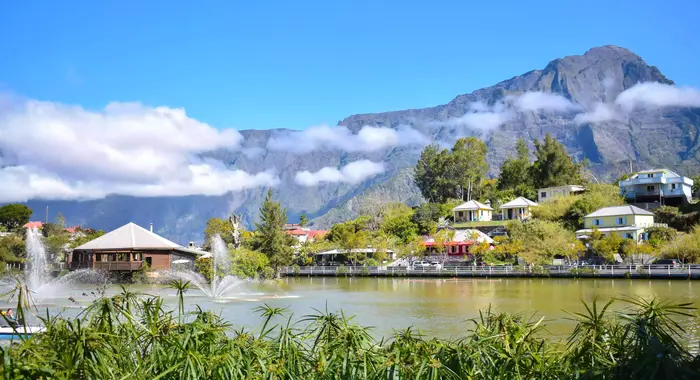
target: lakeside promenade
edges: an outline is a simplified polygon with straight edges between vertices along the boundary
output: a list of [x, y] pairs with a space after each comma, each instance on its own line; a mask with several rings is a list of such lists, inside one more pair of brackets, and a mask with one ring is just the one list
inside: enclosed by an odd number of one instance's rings
[[601, 265], [579, 266], [542, 266], [536, 267], [500, 265], [496, 266], [454, 266], [441, 268], [429, 267], [412, 268], [404, 267], [321, 266], [285, 267], [281, 268], [281, 275], [289, 277], [416, 277], [437, 277], [444, 278], [467, 277], [498, 278], [512, 277], [529, 278], [535, 277], [544, 278], [617, 278], [640, 279], [673, 279], [700, 280], [700, 264], [674, 266], [664, 265]]

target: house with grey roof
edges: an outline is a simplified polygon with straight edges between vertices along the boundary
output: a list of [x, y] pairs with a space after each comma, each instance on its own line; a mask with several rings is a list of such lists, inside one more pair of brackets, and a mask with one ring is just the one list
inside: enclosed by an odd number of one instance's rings
[[606, 207], [589, 214], [584, 217], [584, 228], [575, 232], [578, 239], [586, 239], [590, 237], [595, 229], [605, 235], [616, 233], [622, 238], [632, 239], [637, 242], [648, 240], [648, 234], [646, 230], [651, 227], [666, 227], [666, 224], [654, 223], [654, 214], [651, 212], [632, 205]]
[[530, 218], [531, 214], [531, 209], [538, 206], [538, 203], [535, 202], [523, 197], [519, 197], [500, 206], [503, 221], [504, 220], [519, 219], [521, 220]]
[[668, 169], [654, 169], [639, 172], [626, 179], [619, 182], [620, 192], [628, 203], [657, 203], [661, 205], [672, 205], [676, 206], [681, 204], [690, 202], [692, 199], [692, 187], [695, 183], [692, 179], [680, 175]]
[[88, 269], [115, 271], [133, 271], [140, 270], [145, 263], [150, 268], [156, 270], [166, 270], [171, 269], [171, 263], [192, 263], [207, 252], [183, 247], [152, 232], [152, 227], [148, 230], [133, 223], [129, 223], [104, 235], [75, 248], [69, 258], [69, 270]]

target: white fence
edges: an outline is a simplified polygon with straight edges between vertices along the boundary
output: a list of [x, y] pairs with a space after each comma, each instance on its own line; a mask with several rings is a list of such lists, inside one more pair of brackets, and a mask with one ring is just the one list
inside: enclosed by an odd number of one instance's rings
[[578, 266], [512, 266], [508, 265], [490, 266], [460, 266], [432, 267], [379, 267], [357, 266], [324, 266], [282, 267], [281, 275], [292, 276], [381, 276], [450, 277], [531, 277], [535, 276], [568, 277], [643, 277], [666, 278], [670, 277], [683, 278], [700, 278], [700, 264], [688, 265], [600, 265]]

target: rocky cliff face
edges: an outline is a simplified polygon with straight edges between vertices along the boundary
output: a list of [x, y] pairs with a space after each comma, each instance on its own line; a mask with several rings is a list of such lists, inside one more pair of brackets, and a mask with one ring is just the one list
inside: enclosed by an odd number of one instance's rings
[[[457, 96], [447, 104], [429, 108], [350, 116], [338, 123], [356, 132], [366, 125], [398, 128], [411, 126], [433, 140], [447, 146], [461, 136], [476, 135], [484, 139], [489, 147], [489, 162], [492, 174], [496, 174], [499, 166], [512, 150], [519, 136], [530, 142], [549, 133], [563, 143], [575, 158], [588, 159], [599, 178], [612, 178], [633, 164], [640, 169], [652, 166], [663, 166], [689, 173], [699, 171], [697, 152], [699, 148], [700, 109], [694, 108], [632, 109], [622, 115], [615, 110], [622, 106], [619, 95], [641, 82], [673, 83], [655, 67], [647, 65], [640, 57], [626, 49], [614, 46], [605, 46], [592, 49], [580, 56], [571, 56], [553, 60], [543, 70], [534, 70], [472, 93]], [[357, 211], [367, 199], [418, 202], [420, 197], [411, 180], [410, 171], [420, 152], [420, 147], [409, 145], [376, 150], [372, 152], [327, 150], [321, 149], [295, 152], [268, 148], [271, 139], [290, 132], [275, 130], [241, 130], [246, 140], [240, 152], [212, 152], [213, 156], [245, 171], [275, 170], [280, 176], [279, 196], [293, 222], [303, 212], [323, 226], [357, 215]], [[146, 198], [112, 197], [103, 200], [82, 202], [48, 202], [51, 211], [61, 211], [70, 222], [111, 229], [130, 221], [145, 225], [153, 221], [155, 230], [181, 243], [201, 239], [206, 220], [213, 216], [224, 217], [232, 212], [241, 213], [245, 222], [251, 225], [265, 189], [255, 189], [220, 197]], [[316, 171], [325, 166], [340, 166], [360, 158], [386, 162], [386, 172], [358, 184], [326, 184], [315, 187], [303, 187], [294, 183], [294, 176], [298, 170]], [[29, 202], [40, 217], [44, 215], [45, 202]], [[520, 107], [518, 112], [512, 112], [513, 103]], [[547, 97], [548, 93], [562, 97]]]

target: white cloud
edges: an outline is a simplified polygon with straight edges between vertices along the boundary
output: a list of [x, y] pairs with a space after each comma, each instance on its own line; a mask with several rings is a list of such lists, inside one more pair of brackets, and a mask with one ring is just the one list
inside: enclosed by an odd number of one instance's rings
[[591, 111], [586, 112], [577, 114], [574, 119], [574, 122], [578, 124], [591, 123], [597, 123], [616, 120], [620, 121], [624, 120], [624, 116], [619, 113], [615, 108], [615, 107], [608, 104], [600, 103], [596, 103]]
[[215, 195], [257, 186], [273, 186], [278, 180], [271, 172], [252, 174], [227, 168], [219, 161], [200, 159], [199, 154], [218, 149], [237, 149], [243, 138], [236, 130], [220, 130], [188, 117], [184, 110], [164, 107], [149, 108], [137, 103], [113, 103], [99, 111], [91, 111], [78, 107], [43, 101], [22, 100], [0, 111], [0, 150], [3, 154], [5, 167], [0, 169], [0, 202], [24, 201], [30, 199], [96, 199], [112, 194], [140, 196]]
[[644, 83], [640, 83], [620, 93], [613, 104], [607, 104], [599, 103], [594, 105], [592, 110], [577, 115], [575, 119], [576, 123], [597, 122], [603, 122], [616, 120], [623, 121], [633, 112], [638, 109], [660, 109], [670, 107], [700, 107], [700, 90], [688, 87], [681, 87], [653, 82], [648, 82]]
[[395, 146], [416, 145], [424, 145], [429, 142], [428, 138], [418, 131], [408, 126], [401, 126], [395, 129], [384, 127], [365, 126], [360, 129], [357, 134], [353, 134], [348, 128], [343, 126], [331, 127], [324, 125], [309, 128], [302, 131], [291, 131], [281, 132], [270, 138], [267, 145], [268, 149], [298, 153], [306, 153], [319, 150], [340, 150], [348, 152], [371, 152]]
[[346, 183], [355, 184], [384, 172], [384, 164], [367, 160], [358, 160], [350, 163], [339, 169], [335, 167], [325, 167], [316, 172], [304, 171], [297, 172], [295, 179], [296, 183], [305, 186], [315, 186], [321, 183]]
[[640, 108], [644, 107], [649, 108], [679, 107], [700, 107], [700, 90], [688, 87], [681, 87], [653, 82], [647, 82], [638, 84], [622, 92], [617, 98], [615, 103], [625, 111], [630, 112], [636, 108]]
[[517, 109], [523, 111], [538, 111], [561, 112], [566, 112], [579, 110], [582, 108], [568, 99], [558, 94], [541, 92], [527, 92], [512, 98], [512, 102]]
[[439, 122], [432, 122], [433, 125], [465, 126], [471, 129], [487, 132], [498, 128], [514, 118], [520, 112], [535, 112], [539, 111], [565, 113], [581, 110], [581, 107], [562, 96], [557, 94], [540, 92], [526, 92], [526, 93], [515, 95], [509, 95], [500, 101], [491, 106], [486, 105], [482, 102], [476, 102], [470, 103], [468, 112], [459, 117], [452, 118]]

